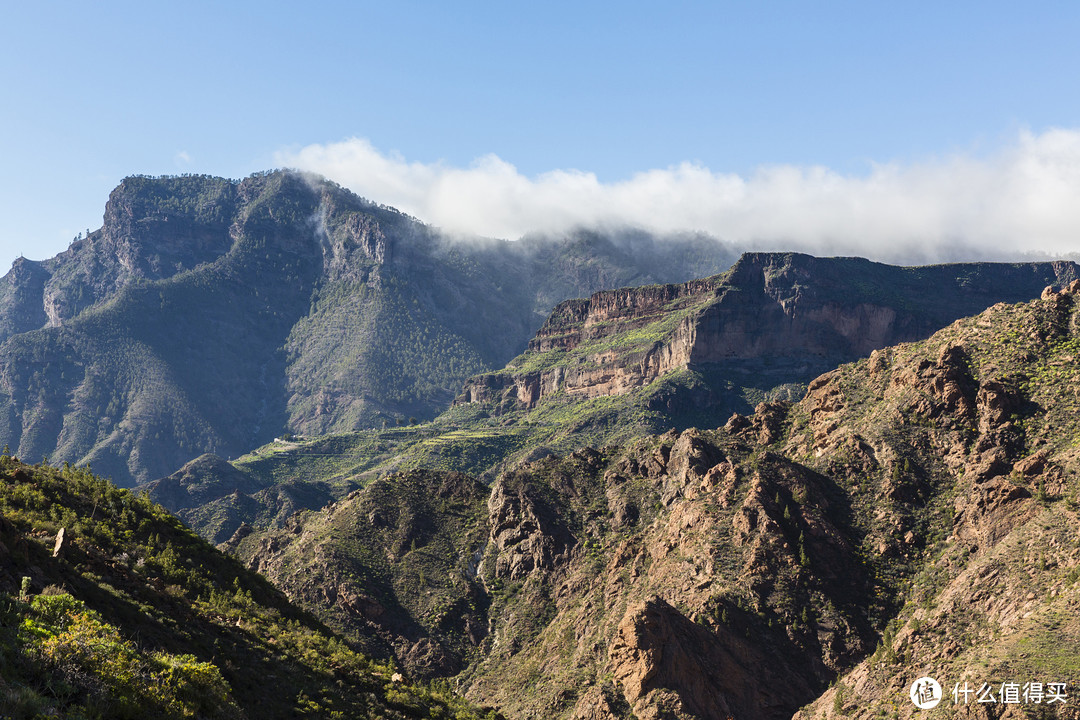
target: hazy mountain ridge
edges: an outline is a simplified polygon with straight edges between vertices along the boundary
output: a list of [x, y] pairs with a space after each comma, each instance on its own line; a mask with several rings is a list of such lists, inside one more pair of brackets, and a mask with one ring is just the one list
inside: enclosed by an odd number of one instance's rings
[[284, 432], [327, 433], [431, 416], [448, 405], [466, 377], [502, 364], [522, 348], [555, 301], [609, 284], [668, 280], [721, 270], [734, 258], [718, 242], [697, 236], [664, 241], [632, 232], [504, 241], [452, 242], [412, 218], [361, 199], [326, 181], [289, 172], [259, 174], [239, 182], [204, 176], [126, 179], [110, 196], [103, 226], [50, 261], [19, 261], [0, 283], [0, 382], [0, 438], [23, 456], [86, 463], [126, 484], [164, 475], [205, 451], [235, 456]]

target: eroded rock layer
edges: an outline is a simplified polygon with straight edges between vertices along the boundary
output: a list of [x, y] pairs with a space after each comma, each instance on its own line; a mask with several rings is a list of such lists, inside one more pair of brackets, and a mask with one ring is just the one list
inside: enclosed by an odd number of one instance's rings
[[823, 369], [861, 357], [888, 345], [923, 338], [958, 318], [978, 312], [997, 301], [1016, 302], [1033, 298], [1049, 283], [1061, 286], [1076, 278], [1076, 266], [1066, 262], [1037, 265], [973, 264], [916, 268], [893, 267], [853, 258], [816, 258], [799, 254], [747, 253], [725, 275], [674, 285], [652, 286], [598, 292], [587, 298], [560, 303], [529, 344], [529, 349], [502, 371], [471, 378], [456, 402], [485, 402], [500, 407], [535, 407], [543, 398], [560, 393], [580, 397], [619, 395], [649, 383], [676, 368], [761, 360], [789, 365], [786, 376], [776, 382], [807, 381]]

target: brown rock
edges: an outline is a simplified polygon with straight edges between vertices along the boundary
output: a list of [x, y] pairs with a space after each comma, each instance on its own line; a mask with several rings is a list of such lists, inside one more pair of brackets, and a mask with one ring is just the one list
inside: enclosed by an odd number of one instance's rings
[[870, 374], [871, 378], [876, 379], [880, 377], [888, 368], [890, 363], [889, 353], [884, 350], [874, 350], [869, 357], [867, 367]]
[[780, 439], [784, 423], [790, 404], [782, 402], [764, 403], [759, 403], [751, 420], [753, 427], [756, 431], [758, 442], [765, 446]]
[[525, 477], [511, 473], [500, 477], [492, 491], [488, 503], [490, 523], [490, 540], [497, 551], [495, 573], [498, 577], [511, 580], [521, 579], [535, 570], [551, 570], [567, 561], [574, 539], [559, 521], [557, 513], [534, 488], [529, 485]]
[[1005, 449], [1001, 447], [994, 447], [981, 453], [976, 460], [969, 465], [966, 472], [976, 483], [982, 482], [990, 478], [1006, 474], [1010, 472], [1013, 466], [1009, 461]]
[[733, 413], [724, 426], [726, 431], [730, 433], [736, 433], [750, 426], [751, 424], [750, 420], [745, 416], [738, 413]]
[[987, 380], [978, 387], [977, 404], [979, 415], [979, 430], [984, 433], [997, 428], [1009, 420], [1011, 416], [1019, 411], [1023, 402], [1023, 396], [1010, 379], [999, 378]]
[[1035, 476], [1040, 474], [1047, 468], [1047, 459], [1049, 455], [1049, 449], [1045, 448], [1023, 459], [1016, 462], [1013, 467], [1013, 470], [1023, 476]]
[[579, 699], [569, 719], [574, 720], [619, 720], [627, 715], [622, 706], [627, 703], [618, 686], [602, 686], [597, 684], [589, 687]]
[[667, 464], [667, 474], [664, 480], [661, 493], [661, 501], [668, 506], [678, 497], [695, 497], [699, 485], [711, 468], [726, 460], [717, 447], [705, 439], [699, 431], [691, 429], [682, 433], [671, 449]]
[[1025, 521], [1033, 514], [1035, 504], [1031, 500], [1030, 491], [1009, 481], [1006, 477], [998, 476], [974, 486], [970, 493], [957, 499], [953, 521], [955, 536], [978, 547], [993, 547], [1019, 524]]
[[430, 638], [425, 637], [412, 644], [403, 655], [402, 660], [411, 674], [423, 677], [443, 677], [455, 674], [460, 670], [460, 665], [446, 649]]
[[609, 669], [637, 718], [716, 718], [787, 718], [808, 690], [802, 678], [763, 655], [764, 649], [751, 646], [722, 627], [715, 633], [693, 622], [661, 598], [655, 597], [630, 605], [619, 625], [609, 649]]

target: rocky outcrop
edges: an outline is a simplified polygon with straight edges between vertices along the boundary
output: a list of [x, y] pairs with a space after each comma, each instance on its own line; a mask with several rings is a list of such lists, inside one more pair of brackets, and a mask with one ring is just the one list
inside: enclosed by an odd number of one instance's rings
[[[513, 365], [506, 371], [482, 375], [469, 380], [456, 403], [491, 402], [504, 409], [516, 406], [533, 407], [546, 397], [562, 391], [572, 397], [592, 397], [624, 394], [688, 363], [694, 346], [695, 328], [692, 309], [706, 301], [720, 280], [713, 278], [676, 285], [651, 286], [596, 293], [587, 301], [573, 300], [560, 304], [530, 342], [528, 354], [573, 353], [572, 359], [541, 370], [515, 372]], [[642, 342], [609, 344], [604, 341], [635, 334], [649, 339]]]
[[[853, 360], [892, 344], [921, 338], [957, 319], [1001, 300], [1018, 301], [1037, 296], [1044, 276], [1062, 285], [1075, 278], [1078, 269], [1069, 263], [1016, 266], [981, 264], [901, 269], [852, 258], [823, 259], [794, 254], [749, 253], [725, 275], [677, 285], [651, 286], [596, 293], [587, 300], [568, 301], [558, 305], [530, 343], [528, 352], [501, 372], [475, 377], [466, 384], [456, 403], [487, 402], [502, 410], [534, 407], [544, 398], [561, 392], [572, 398], [625, 394], [677, 368], [766, 359], [771, 363], [788, 360], [796, 364], [783, 381], [807, 382], [823, 368]], [[949, 291], [962, 284], [963, 294]]]
[[11, 270], [0, 282], [0, 342], [15, 334], [26, 332], [42, 327], [50, 320], [42, 301], [45, 286], [51, 276], [51, 272], [45, 263], [30, 260], [20, 257], [13, 262]]
[[687, 300], [694, 301], [715, 291], [722, 283], [721, 276], [674, 285], [649, 286], [602, 291], [594, 294], [587, 301], [578, 299], [566, 301], [557, 306], [529, 344], [529, 351], [540, 353], [553, 349], [571, 350], [581, 344], [643, 327], [683, 307]]
[[488, 501], [490, 536], [489, 548], [494, 554], [494, 576], [507, 581], [520, 581], [535, 572], [550, 571], [566, 563], [575, 541], [556, 509], [532, 483], [523, 482], [521, 475], [510, 474], [500, 477], [493, 488]]
[[379, 267], [394, 260], [395, 235], [399, 242], [408, 242], [415, 231], [405, 222], [393, 222], [405, 219], [392, 216], [386, 224], [370, 214], [352, 212], [346, 203], [342, 203], [333, 187], [324, 186], [313, 182], [313, 187], [321, 196], [319, 209], [315, 217], [315, 231], [322, 245], [324, 274], [330, 281], [343, 281], [357, 283], [368, 283], [379, 271]]
[[[738, 705], [753, 704], [753, 692], [745, 674], [737, 672], [738, 664], [730, 651], [723, 647], [712, 633], [696, 625], [659, 597], [629, 606], [609, 650], [609, 661], [615, 681], [621, 685], [626, 698], [639, 718], [656, 718], [665, 716], [657, 710], [664, 705], [670, 716], [696, 718], [723, 718], [736, 716], [728, 700], [733, 685], [744, 690]], [[724, 667], [723, 675], [714, 671]]]

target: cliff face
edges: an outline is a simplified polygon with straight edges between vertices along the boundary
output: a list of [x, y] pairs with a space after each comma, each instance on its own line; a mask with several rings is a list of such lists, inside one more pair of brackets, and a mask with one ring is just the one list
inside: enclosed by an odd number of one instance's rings
[[542, 353], [554, 349], [572, 350], [583, 343], [641, 328], [662, 319], [674, 311], [679, 311], [705, 298], [720, 285], [719, 278], [710, 278], [673, 285], [650, 286], [602, 291], [594, 294], [587, 300], [570, 300], [558, 305], [530, 342], [528, 348], [529, 352]]
[[235, 214], [239, 184], [221, 178], [189, 177], [154, 179], [142, 177], [127, 178], [111, 193], [105, 208], [102, 228], [77, 241], [66, 251], [48, 262], [51, 274], [43, 289], [42, 302], [50, 326], [58, 326], [90, 307], [107, 299], [131, 282], [164, 279], [225, 255], [233, 243], [228, 231]]
[[1037, 296], [1046, 284], [1063, 285], [1078, 276], [1073, 263], [1040, 263], [1024, 265], [963, 264], [920, 268], [891, 267], [853, 258], [816, 258], [804, 255], [755, 253], [746, 255], [725, 275], [681, 284], [606, 291], [558, 305], [530, 343], [528, 350], [501, 372], [470, 379], [457, 403], [488, 402], [505, 409], [516, 403], [530, 408], [554, 393], [585, 397], [621, 394], [649, 383], [676, 368], [767, 359], [772, 362], [790, 360], [803, 369], [784, 381], [807, 381], [822, 369], [866, 355], [876, 348], [924, 337], [950, 322], [999, 301], [1013, 302]]
[[[715, 280], [702, 280], [676, 285], [654, 286], [598, 292], [587, 301], [575, 300], [560, 304], [530, 342], [527, 353], [511, 363], [507, 371], [470, 378], [457, 402], [516, 402], [532, 408], [544, 397], [563, 391], [572, 396], [587, 397], [621, 394], [650, 382], [657, 377], [689, 362], [696, 333], [694, 315], [711, 297]], [[538, 363], [540, 370], [523, 369]]]
[[44, 326], [49, 320], [42, 301], [45, 285], [50, 277], [50, 272], [44, 263], [18, 258], [13, 264], [10, 272], [0, 280], [0, 342], [14, 334], [30, 331]]

